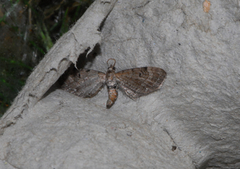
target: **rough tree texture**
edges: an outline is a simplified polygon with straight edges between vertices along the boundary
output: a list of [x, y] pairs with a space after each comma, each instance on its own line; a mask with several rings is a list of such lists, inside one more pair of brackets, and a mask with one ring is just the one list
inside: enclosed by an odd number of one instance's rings
[[[106, 71], [107, 67], [106, 60], [113, 57], [117, 62], [116, 66], [117, 71], [134, 67], [149, 66], [161, 67], [169, 74], [160, 91], [141, 98], [135, 102], [120, 93], [115, 105], [109, 111], [105, 108], [107, 93], [106, 88], [92, 99], [84, 99], [60, 90], [56, 90], [46, 97], [27, 108], [28, 113], [9, 127], [5, 127], [0, 138], [0, 168], [21, 168], [25, 169], [40, 168], [132, 168], [209, 168], [240, 168], [240, 67], [240, 22], [240, 11], [239, 1], [212, 1], [208, 13], [203, 10], [203, 0], [173, 1], [157, 0], [153, 1], [139, 0], [119, 0], [103, 25], [101, 35], [101, 52], [87, 67], [95, 70]], [[22, 112], [11, 108], [1, 122], [6, 125], [6, 116], [14, 117]], [[56, 75], [39, 84], [38, 88], [47, 87], [41, 85], [52, 84], [57, 80]], [[58, 53], [54, 53], [47, 67], [54, 67]], [[38, 76], [31, 77], [32, 81], [41, 81]], [[81, 37], [75, 37], [74, 43], [82, 41]], [[63, 44], [61, 48], [68, 49], [68, 44]], [[14, 104], [19, 104], [27, 101], [23, 99]], [[43, 71], [36, 69], [37, 73]], [[15, 110], [15, 114], [11, 115]]]

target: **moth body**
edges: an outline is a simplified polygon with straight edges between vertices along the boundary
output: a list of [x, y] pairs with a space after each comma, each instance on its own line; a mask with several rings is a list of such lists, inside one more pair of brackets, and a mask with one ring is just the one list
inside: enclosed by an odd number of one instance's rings
[[118, 91], [117, 93], [118, 86], [117, 81], [115, 75], [115, 62], [114, 64], [109, 66], [108, 69], [107, 73], [106, 74], [106, 83], [108, 91], [108, 98], [106, 106], [108, 109], [112, 107], [112, 106], [115, 102], [116, 101], [118, 96]]
[[115, 69], [112, 64], [108, 69], [107, 73], [106, 74], [106, 84], [108, 88], [116, 88], [117, 86], [117, 81], [115, 75]]

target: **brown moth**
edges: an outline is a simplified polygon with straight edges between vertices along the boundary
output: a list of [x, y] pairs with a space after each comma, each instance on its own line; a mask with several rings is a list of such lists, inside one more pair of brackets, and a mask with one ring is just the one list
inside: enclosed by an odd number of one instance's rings
[[[163, 69], [155, 67], [146, 67], [134, 68], [125, 70], [115, 73], [115, 68], [116, 60], [111, 58], [107, 61], [108, 66], [108, 70], [107, 70], [106, 74], [102, 72], [88, 69], [80, 69], [76, 75], [71, 75], [67, 78], [62, 87], [63, 90], [81, 97], [89, 98], [94, 97], [106, 84], [108, 91], [108, 98], [106, 106], [109, 110], [115, 102], [118, 96], [118, 88], [129, 97], [134, 100], [140, 97], [148, 94], [158, 90], [161, 86], [166, 76], [166, 72]], [[108, 63], [110, 60], [114, 61], [113, 65]]]

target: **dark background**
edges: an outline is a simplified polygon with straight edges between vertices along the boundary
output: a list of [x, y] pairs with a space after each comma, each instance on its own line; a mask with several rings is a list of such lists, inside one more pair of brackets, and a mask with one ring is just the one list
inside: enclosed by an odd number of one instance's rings
[[83, 14], [94, 0], [27, 0], [10, 1], [6, 0], [0, 2], [0, 117], [2, 116], [24, 85], [27, 78], [35, 67], [53, 45], [64, 33], [68, 31]]

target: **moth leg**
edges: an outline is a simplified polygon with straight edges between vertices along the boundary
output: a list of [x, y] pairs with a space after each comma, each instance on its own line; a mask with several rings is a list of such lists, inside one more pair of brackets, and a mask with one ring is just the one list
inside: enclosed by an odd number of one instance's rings
[[116, 89], [112, 88], [108, 88], [108, 98], [106, 106], [108, 109], [112, 107], [112, 106], [115, 102], [117, 99], [118, 95], [118, 91]]

